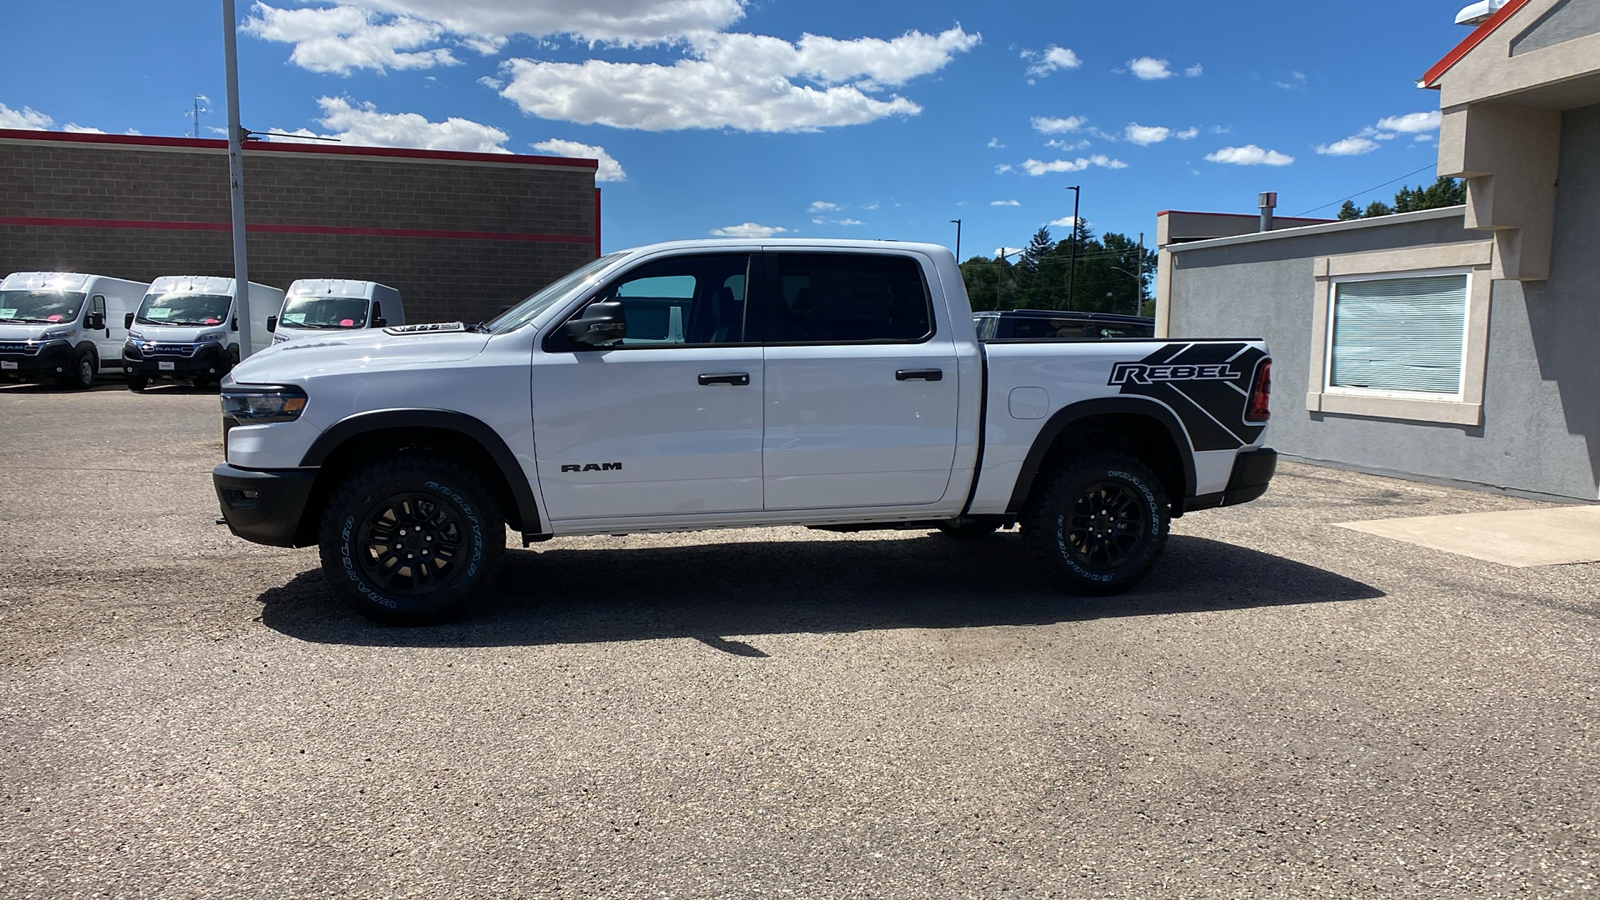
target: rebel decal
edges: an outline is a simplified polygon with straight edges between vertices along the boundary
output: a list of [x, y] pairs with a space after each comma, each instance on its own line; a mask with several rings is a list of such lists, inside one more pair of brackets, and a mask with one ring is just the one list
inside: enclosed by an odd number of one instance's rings
[[1147, 397], [1164, 403], [1178, 415], [1196, 451], [1233, 449], [1257, 442], [1266, 424], [1245, 422], [1244, 413], [1256, 369], [1267, 354], [1244, 342], [1201, 343], [1169, 343], [1137, 362], [1116, 363], [1111, 370], [1107, 385], [1120, 387], [1120, 393]]

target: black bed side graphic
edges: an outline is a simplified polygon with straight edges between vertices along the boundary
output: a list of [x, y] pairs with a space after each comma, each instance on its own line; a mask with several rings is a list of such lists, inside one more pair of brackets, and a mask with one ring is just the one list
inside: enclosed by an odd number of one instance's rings
[[1250, 344], [1239, 342], [1198, 344], [1176, 341], [1165, 345], [1140, 361], [1114, 364], [1107, 384], [1120, 387], [1120, 393], [1148, 397], [1164, 403], [1178, 415], [1189, 434], [1195, 451], [1228, 450], [1257, 442], [1266, 424], [1246, 422], [1244, 414], [1257, 367], [1267, 354]]

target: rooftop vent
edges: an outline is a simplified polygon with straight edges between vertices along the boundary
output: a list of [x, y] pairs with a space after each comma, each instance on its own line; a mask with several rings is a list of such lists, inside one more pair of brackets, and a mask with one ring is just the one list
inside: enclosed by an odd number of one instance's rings
[[1510, 0], [1480, 0], [1465, 7], [1458, 12], [1455, 20], [1456, 24], [1476, 27], [1488, 19]]

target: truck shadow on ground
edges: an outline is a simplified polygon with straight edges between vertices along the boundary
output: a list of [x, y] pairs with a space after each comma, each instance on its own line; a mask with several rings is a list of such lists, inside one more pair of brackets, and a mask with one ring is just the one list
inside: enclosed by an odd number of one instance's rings
[[1366, 584], [1324, 570], [1257, 551], [1201, 538], [1174, 535], [1153, 574], [1127, 595], [1105, 598], [1068, 596], [1057, 590], [1031, 562], [1015, 532], [972, 542], [936, 535], [885, 540], [744, 542], [676, 547], [510, 551], [494, 591], [457, 622], [424, 628], [395, 628], [373, 624], [340, 604], [316, 568], [260, 595], [265, 626], [307, 642], [381, 646], [517, 646], [690, 637], [726, 652], [759, 657], [760, 651], [725, 636], [795, 633], [829, 633], [898, 628], [951, 628], [1044, 624], [1129, 616], [1162, 615], [1379, 598], [1384, 593]]

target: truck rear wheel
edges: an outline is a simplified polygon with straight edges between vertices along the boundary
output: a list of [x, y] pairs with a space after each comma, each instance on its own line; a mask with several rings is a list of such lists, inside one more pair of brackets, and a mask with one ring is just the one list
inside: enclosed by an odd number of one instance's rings
[[1074, 593], [1094, 595], [1116, 594], [1131, 588], [1147, 575], [1164, 547], [1170, 524], [1170, 509], [1164, 487], [1151, 470], [1132, 455], [1117, 451], [1101, 451], [1080, 456], [1043, 478], [1022, 519], [1024, 539], [1034, 557]]
[[319, 545], [323, 573], [338, 594], [364, 616], [389, 624], [410, 625], [431, 624], [453, 616], [491, 584], [504, 557], [505, 525], [492, 493], [455, 461], [429, 452], [407, 451], [374, 462], [356, 471], [334, 492], [321, 524]]

